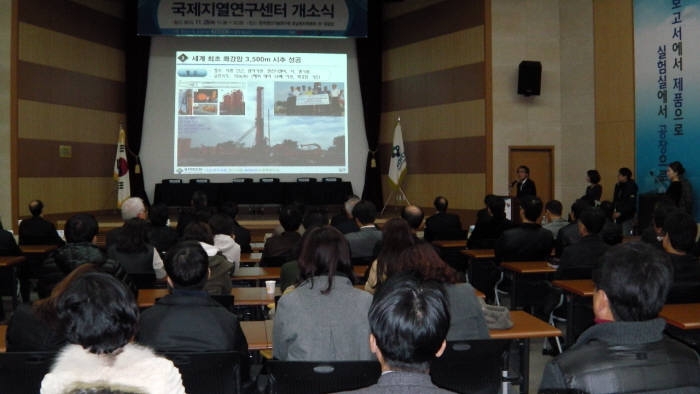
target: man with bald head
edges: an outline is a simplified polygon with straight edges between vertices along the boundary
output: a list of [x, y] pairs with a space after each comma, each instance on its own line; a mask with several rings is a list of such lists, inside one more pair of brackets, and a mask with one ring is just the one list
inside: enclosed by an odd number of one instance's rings
[[435, 240], [441, 240], [462, 239], [465, 235], [462, 229], [462, 225], [459, 216], [453, 214], [447, 213], [448, 201], [444, 196], [437, 196], [433, 202], [437, 212], [426, 220], [425, 227], [424, 237], [426, 241], [431, 242]]
[[43, 207], [42, 201], [38, 200], [34, 200], [29, 203], [28, 207], [32, 216], [31, 218], [22, 220], [19, 226], [19, 245], [64, 245], [63, 241], [58, 235], [55, 225], [42, 217]]

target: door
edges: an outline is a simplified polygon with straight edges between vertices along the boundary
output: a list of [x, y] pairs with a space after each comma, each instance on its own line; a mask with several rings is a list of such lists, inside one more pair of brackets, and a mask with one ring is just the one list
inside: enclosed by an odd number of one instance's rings
[[[549, 146], [509, 146], [509, 183], [517, 179], [516, 171], [519, 166], [524, 165], [530, 169], [530, 178], [535, 184], [538, 196], [544, 204], [554, 198], [554, 172], [553, 147]], [[512, 189], [509, 192], [514, 195], [516, 190]]]

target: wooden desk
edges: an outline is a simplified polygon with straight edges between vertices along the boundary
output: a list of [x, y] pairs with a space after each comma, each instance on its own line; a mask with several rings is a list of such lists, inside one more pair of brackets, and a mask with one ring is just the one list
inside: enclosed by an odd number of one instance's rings
[[[269, 295], [264, 287], [242, 287], [238, 288], [232, 288], [231, 293], [234, 297], [234, 306], [264, 306], [274, 302], [274, 298], [281, 295], [280, 288], [276, 287], [274, 295]], [[150, 307], [154, 305], [156, 300], [169, 294], [169, 289], [139, 289], [137, 303], [140, 308]]]
[[59, 247], [56, 245], [21, 245], [20, 247], [21, 251], [25, 254], [44, 254], [53, 251]]
[[280, 275], [281, 267], [240, 267], [235, 273], [231, 280], [235, 281], [252, 280], [258, 281], [267, 280], [275, 280], [279, 279]]
[[11, 267], [26, 260], [26, 256], [0, 256], [0, 267]]
[[469, 256], [475, 259], [491, 259], [495, 258], [495, 253], [494, 249], [466, 249], [459, 252], [464, 255]]
[[7, 325], [0, 325], [0, 352], [6, 352], [6, 337]]
[[267, 320], [265, 321], [242, 321], [240, 324], [247, 341], [249, 350], [259, 350], [272, 349], [272, 344], [273, 320]]
[[553, 273], [557, 271], [555, 268], [549, 266], [546, 261], [525, 261], [521, 262], [504, 262], [499, 265], [504, 269], [504, 273], [509, 275], [511, 280], [511, 290], [510, 294], [511, 302], [511, 309], [514, 309], [519, 306], [517, 295], [517, 281], [520, 276], [538, 274], [546, 274]]
[[258, 252], [255, 252], [251, 253], [241, 253], [240, 260], [241, 266], [251, 266], [256, 265], [260, 262], [262, 255], [262, 253]]
[[669, 304], [664, 306], [659, 314], [659, 316], [665, 319], [670, 324], [684, 330], [693, 330], [700, 329], [700, 303], [694, 303], [692, 304]]
[[466, 239], [462, 240], [449, 240], [433, 241], [433, 245], [434, 245], [441, 248], [466, 248], [466, 243], [467, 243]]
[[552, 282], [552, 284], [565, 290], [567, 299], [567, 314], [565, 344], [566, 347], [572, 346], [576, 338], [574, 333], [575, 325], [575, 307], [578, 301], [588, 303], [593, 295], [595, 288], [592, 279], [580, 279], [578, 280], [556, 280]]

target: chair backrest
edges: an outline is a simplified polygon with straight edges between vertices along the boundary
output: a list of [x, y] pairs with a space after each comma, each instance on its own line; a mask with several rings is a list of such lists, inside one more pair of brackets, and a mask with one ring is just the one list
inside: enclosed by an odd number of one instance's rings
[[666, 304], [671, 304], [694, 303], [700, 302], [700, 282], [694, 281], [685, 281], [673, 283], [666, 300]]
[[208, 394], [212, 393], [229, 394], [240, 394], [240, 369], [241, 357], [248, 357], [234, 351], [227, 352], [172, 352], [164, 353], [163, 356], [171, 360], [175, 365], [179, 369], [186, 392], [190, 394]]
[[317, 362], [283, 361], [271, 360], [266, 363], [267, 371], [270, 378], [270, 392], [278, 394], [291, 393], [302, 393], [307, 394], [336, 392], [357, 389], [375, 384], [381, 374], [380, 364], [376, 361], [345, 361]]
[[284, 264], [289, 261], [294, 260], [294, 257], [286, 256], [267, 256], [263, 255], [258, 265], [261, 267], [280, 267]]
[[484, 340], [452, 341], [447, 343], [446, 349], [442, 356], [431, 363], [430, 372], [433, 383], [441, 388], [461, 393], [498, 393], [502, 382], [502, 371], [504, 367], [504, 354], [508, 347], [509, 340]]
[[8, 352], [6, 353], [0, 353], [0, 385], [2, 393], [11, 394], [38, 393], [40, 390], [41, 382], [45, 374], [48, 373], [54, 361], [56, 354], [55, 352]]
[[165, 288], [167, 287], [167, 283], [163, 281], [157, 281], [154, 273], [129, 273], [129, 276], [134, 284], [138, 289], [144, 289]]

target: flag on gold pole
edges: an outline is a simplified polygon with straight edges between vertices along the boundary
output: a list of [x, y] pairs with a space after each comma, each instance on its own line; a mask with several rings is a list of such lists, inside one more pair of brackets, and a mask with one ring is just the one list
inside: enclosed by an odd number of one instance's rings
[[114, 167], [114, 179], [117, 183], [117, 207], [120, 208], [122, 203], [127, 199], [130, 198], [130, 192], [129, 169], [126, 151], [125, 141], [126, 137], [125, 131], [122, 124], [120, 124], [119, 137], [118, 137], [116, 157]]
[[404, 148], [400, 118], [397, 122], [394, 132], [388, 175], [388, 177], [391, 183], [395, 188], [399, 188], [401, 181], [407, 170], [407, 162]]

